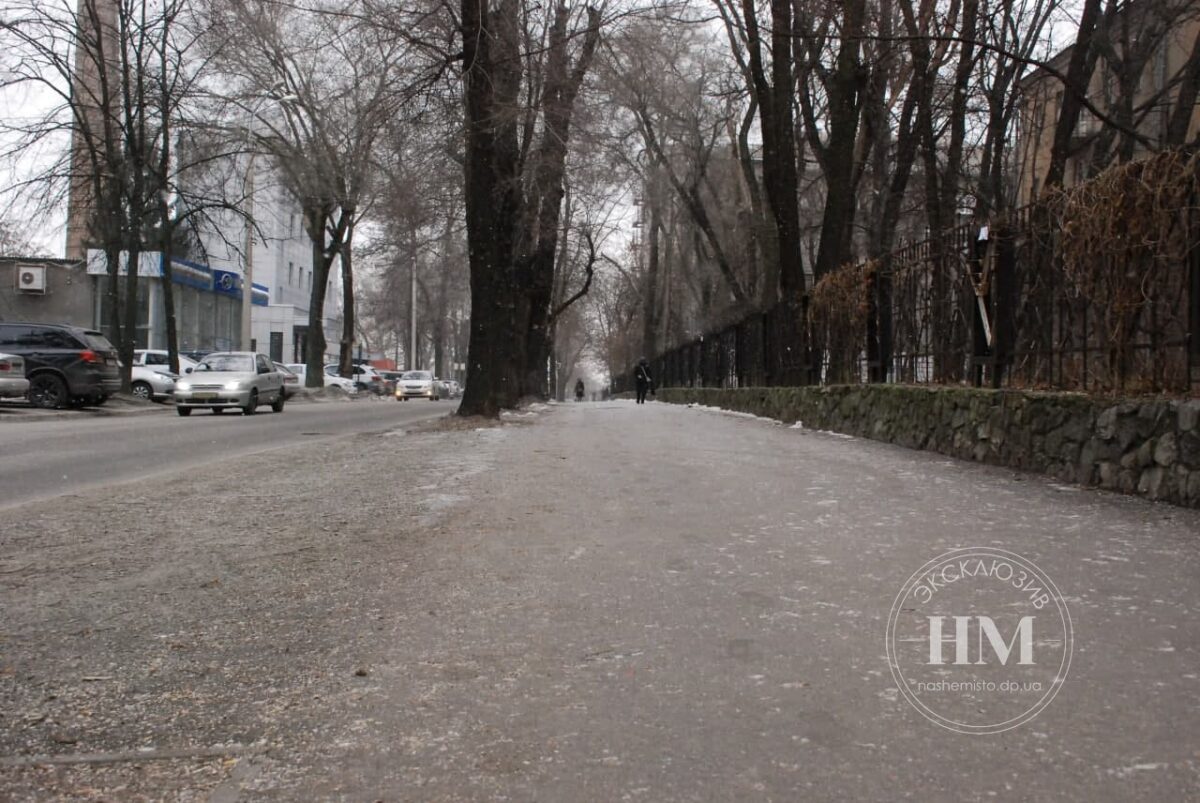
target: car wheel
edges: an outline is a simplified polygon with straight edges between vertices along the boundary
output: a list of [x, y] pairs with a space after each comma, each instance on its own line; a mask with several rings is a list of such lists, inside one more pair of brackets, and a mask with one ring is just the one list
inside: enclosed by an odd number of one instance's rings
[[255, 412], [258, 405], [258, 393], [256, 389], [253, 389], [250, 394], [248, 404], [242, 408], [242, 415], [253, 415]]
[[28, 400], [35, 406], [46, 409], [56, 409], [66, 406], [70, 400], [66, 384], [61, 378], [52, 374], [37, 374], [30, 379], [30, 385], [27, 395]]
[[143, 400], [150, 401], [153, 397], [153, 391], [149, 383], [142, 381], [137, 381], [132, 384], [131, 391], [134, 397]]
[[181, 417], [186, 417], [191, 415], [192, 411], [190, 407], [177, 406], [176, 409], [177, 415]]
[[215, 407], [211, 408], [211, 412], [215, 415], [220, 415], [224, 413], [224, 408]]
[[276, 413], [283, 413], [285, 402], [285, 397], [281, 391], [280, 393], [274, 402], [272, 402], [271, 407], [272, 411]]

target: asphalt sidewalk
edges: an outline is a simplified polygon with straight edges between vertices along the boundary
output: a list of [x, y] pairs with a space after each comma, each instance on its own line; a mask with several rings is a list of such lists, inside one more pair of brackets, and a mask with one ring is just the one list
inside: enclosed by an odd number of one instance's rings
[[[315, 463], [250, 457], [192, 475], [189, 494], [249, 506], [240, 528], [201, 504], [186, 526], [131, 532], [115, 525], [111, 514], [133, 503], [157, 513], [152, 487], [131, 484], [112, 499], [82, 494], [86, 514], [46, 510], [0, 541], [0, 606], [8, 612], [0, 643], [0, 711], [4, 711], [0, 796], [147, 799], [280, 800], [1184, 800], [1200, 789], [1200, 542], [1200, 513], [1058, 485], [1037, 477], [836, 435], [804, 431], [708, 410], [616, 401], [553, 406], [506, 417], [505, 427], [397, 434], [384, 448], [364, 449], [366, 441], [330, 444]], [[1074, 617], [1074, 662], [1059, 695], [1034, 721], [996, 736], [963, 735], [931, 724], [899, 695], [886, 661], [885, 634], [890, 608], [907, 578], [937, 553], [963, 546], [994, 546], [1024, 555], [1053, 577]]]

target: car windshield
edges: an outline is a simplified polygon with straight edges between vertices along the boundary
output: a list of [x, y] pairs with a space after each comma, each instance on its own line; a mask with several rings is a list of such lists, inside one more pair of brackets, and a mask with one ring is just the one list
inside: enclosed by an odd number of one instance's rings
[[198, 372], [208, 371], [221, 372], [255, 372], [254, 360], [250, 356], [228, 354], [230, 355], [212, 355], [206, 358], [197, 365], [194, 370]]
[[411, 371], [404, 374], [402, 378], [404, 380], [431, 380], [431, 373], [424, 371]]

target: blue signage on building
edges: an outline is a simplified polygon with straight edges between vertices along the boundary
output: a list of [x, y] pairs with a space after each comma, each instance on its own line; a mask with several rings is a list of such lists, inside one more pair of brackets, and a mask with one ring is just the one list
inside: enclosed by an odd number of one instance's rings
[[240, 275], [234, 272], [217, 269], [212, 269], [213, 279], [213, 289], [216, 294], [225, 295], [241, 299], [242, 294], [241, 281]]

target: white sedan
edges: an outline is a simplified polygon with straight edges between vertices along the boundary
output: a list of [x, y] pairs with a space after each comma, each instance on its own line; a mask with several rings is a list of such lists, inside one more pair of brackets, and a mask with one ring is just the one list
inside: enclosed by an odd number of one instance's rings
[[434, 377], [431, 372], [418, 370], [405, 372], [397, 383], [395, 393], [396, 401], [406, 401], [411, 398], [426, 398], [433, 401], [439, 400], [444, 394], [444, 389], [440, 381]]
[[30, 383], [25, 376], [25, 365], [23, 357], [4, 353], [0, 353], [0, 398], [7, 397], [24, 397], [28, 391]]
[[[331, 386], [340, 388], [349, 394], [357, 394], [359, 390], [357, 384], [353, 380], [334, 375], [324, 374], [324, 387], [330, 387]], [[284, 364], [289, 369], [299, 377], [299, 383], [301, 387], [305, 387], [306, 365], [302, 363]]]
[[158, 370], [146, 365], [133, 365], [131, 369], [131, 390], [134, 397], [150, 401], [164, 401], [172, 396], [178, 376], [164, 369]]
[[[142, 365], [150, 367], [155, 370], [170, 372], [169, 356], [167, 350], [151, 349], [135, 349], [133, 362], [135, 366]], [[190, 369], [194, 369], [197, 362], [183, 355], [178, 355], [179, 370], [182, 374], [190, 373]]]

